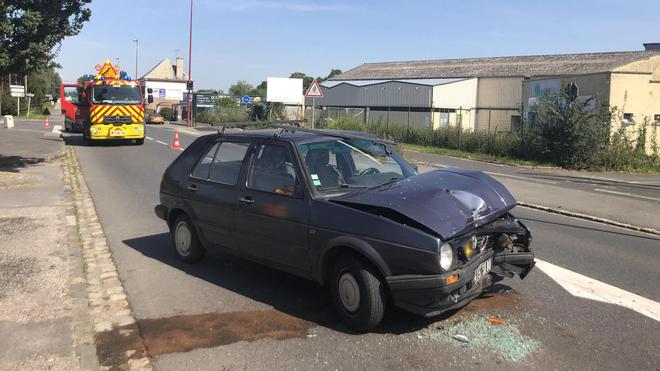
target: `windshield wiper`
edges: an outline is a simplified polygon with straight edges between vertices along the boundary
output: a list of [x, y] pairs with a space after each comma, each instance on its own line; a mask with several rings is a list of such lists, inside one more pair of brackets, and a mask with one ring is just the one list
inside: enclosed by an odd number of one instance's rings
[[361, 185], [356, 185], [345, 183], [339, 183], [338, 186], [340, 188], [368, 188], [367, 186]]

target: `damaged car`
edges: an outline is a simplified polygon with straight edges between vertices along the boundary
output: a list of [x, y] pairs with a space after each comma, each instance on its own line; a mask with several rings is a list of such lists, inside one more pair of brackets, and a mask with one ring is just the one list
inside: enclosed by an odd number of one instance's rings
[[432, 316], [464, 306], [497, 281], [516, 275], [524, 279], [534, 265], [530, 231], [510, 213], [517, 201], [502, 184], [482, 172], [456, 168], [429, 171], [421, 174], [395, 151], [392, 143], [362, 132], [304, 129], [293, 127], [277, 127], [267, 129], [220, 132], [199, 137], [165, 170], [160, 187], [160, 204], [155, 207], [156, 215], [166, 221], [171, 233], [175, 253], [181, 260], [191, 263], [200, 261], [208, 250], [219, 249], [315, 281], [328, 288], [337, 313], [345, 323], [359, 330], [370, 330], [381, 322], [387, 305], [394, 305], [423, 316]]

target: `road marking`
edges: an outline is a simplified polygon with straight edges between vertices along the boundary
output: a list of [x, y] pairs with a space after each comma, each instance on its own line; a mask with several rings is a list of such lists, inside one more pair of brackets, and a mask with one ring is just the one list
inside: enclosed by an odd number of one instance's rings
[[595, 191], [613, 194], [621, 195], [636, 198], [650, 200], [660, 202], [660, 198], [651, 197], [649, 196], [637, 195], [629, 193], [614, 191], [602, 189], [594, 189]]
[[660, 303], [652, 300], [580, 274], [552, 264], [536, 258], [536, 266], [573, 296], [579, 297], [602, 302], [622, 306], [633, 310], [656, 321], [660, 321]]
[[159, 140], [156, 140], [155, 142], [163, 145], [168, 146], [168, 144]]
[[537, 182], [549, 184], [558, 184], [558, 182], [546, 180], [538, 179], [530, 177], [526, 177], [513, 175], [494, 172], [484, 172], [487, 174], [495, 176], [499, 176], [512, 178], [519, 179], [526, 181]]
[[148, 136], [144, 136], [146, 137], [146, 139], [150, 140], [154, 140], [154, 139]]

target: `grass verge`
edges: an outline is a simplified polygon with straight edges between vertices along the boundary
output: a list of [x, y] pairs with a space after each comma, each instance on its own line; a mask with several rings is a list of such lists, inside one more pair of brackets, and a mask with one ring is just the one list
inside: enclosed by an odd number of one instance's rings
[[411, 144], [402, 144], [404, 149], [419, 152], [432, 154], [443, 155], [465, 159], [496, 163], [516, 166], [537, 167], [550, 167], [557, 168], [554, 165], [535, 161], [516, 159], [516, 158], [496, 156], [477, 152], [470, 152], [447, 148], [426, 146]]

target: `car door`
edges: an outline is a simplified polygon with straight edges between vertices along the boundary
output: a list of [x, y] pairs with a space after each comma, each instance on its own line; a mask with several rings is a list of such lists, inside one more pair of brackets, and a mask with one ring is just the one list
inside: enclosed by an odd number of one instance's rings
[[249, 167], [246, 171], [245, 186], [239, 193], [239, 204], [237, 218], [237, 235], [240, 251], [285, 266], [299, 272], [309, 272], [311, 268], [308, 247], [307, 227], [309, 214], [308, 197], [303, 191], [299, 166], [295, 160], [290, 144], [282, 141], [271, 141], [263, 143], [258, 143], [254, 146]]
[[196, 223], [202, 232], [204, 240], [211, 246], [218, 246], [233, 249], [237, 249], [237, 241], [235, 235], [235, 223], [237, 203], [237, 185], [243, 166], [243, 161], [250, 146], [249, 142], [223, 140], [213, 144], [200, 159], [192, 171], [184, 188], [187, 198], [197, 217]]
[[66, 119], [72, 122], [76, 120], [79, 113], [78, 108], [81, 102], [81, 92], [82, 86], [79, 84], [60, 84], [60, 98], [61, 110]]

